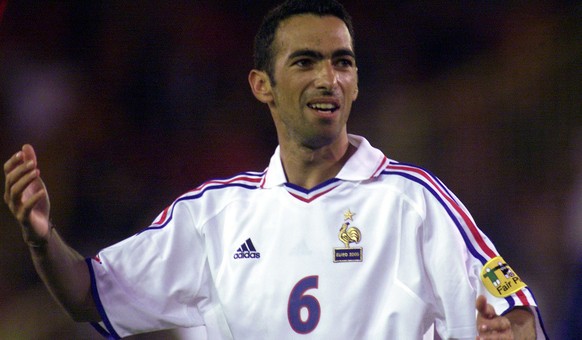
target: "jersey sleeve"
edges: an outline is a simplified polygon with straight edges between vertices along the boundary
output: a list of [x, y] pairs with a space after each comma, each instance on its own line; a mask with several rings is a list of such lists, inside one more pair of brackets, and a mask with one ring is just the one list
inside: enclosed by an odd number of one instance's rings
[[162, 213], [155, 224], [135, 235], [103, 250], [95, 257], [87, 260], [92, 278], [92, 289], [93, 297], [103, 320], [99, 325], [94, 325], [98, 330], [117, 338], [139, 333], [171, 328], [199, 326], [203, 324], [203, 310], [211, 299], [210, 275], [205, 255], [203, 239], [194, 226], [194, 222], [187, 205], [178, 203], [171, 206]]
[[427, 271], [433, 285], [438, 316], [435, 325], [440, 335], [445, 338], [474, 338], [476, 331], [476, 319], [475, 300], [478, 295], [485, 295], [488, 302], [495, 308], [497, 315], [503, 315], [516, 306], [528, 306], [533, 310], [536, 317], [538, 339], [545, 339], [545, 334], [542, 322], [532, 293], [499, 254], [490, 240], [476, 225], [470, 214], [458, 199], [441, 183], [435, 179], [431, 186], [427, 185], [425, 227], [423, 231], [423, 255]]

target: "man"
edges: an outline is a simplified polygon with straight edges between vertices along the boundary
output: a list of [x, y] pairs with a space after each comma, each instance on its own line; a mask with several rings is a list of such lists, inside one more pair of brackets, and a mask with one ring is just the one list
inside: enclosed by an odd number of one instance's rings
[[27, 144], [5, 163], [6, 186], [4, 199], [21, 225], [37, 271], [53, 295], [76, 320], [93, 322], [97, 329], [115, 338], [161, 329], [181, 327], [202, 327], [209, 339], [349, 338], [358, 339], [404, 339], [431, 338], [435, 330], [441, 338], [526, 339], [544, 336], [532, 293], [499, 255], [459, 201], [438, 179], [421, 169], [390, 160], [361, 137], [347, 134], [347, 119], [358, 94], [358, 79], [351, 20], [341, 5], [333, 1], [308, 1], [288, 1], [267, 14], [255, 41], [255, 68], [248, 76], [253, 95], [269, 107], [277, 132], [279, 144], [266, 171], [243, 173], [226, 180], [209, 181], [178, 198], [158, 216], [148, 228], [86, 260], [63, 242], [49, 220], [49, 198], [38, 171], [35, 151]]

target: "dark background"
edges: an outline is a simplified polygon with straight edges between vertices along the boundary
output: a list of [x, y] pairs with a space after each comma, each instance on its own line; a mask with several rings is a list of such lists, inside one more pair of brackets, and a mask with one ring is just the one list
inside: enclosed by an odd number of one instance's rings
[[[205, 180], [248, 170], [263, 170], [277, 142], [269, 111], [252, 96], [246, 77], [252, 66], [252, 39], [263, 15], [274, 1], [9, 1], [0, 30], [0, 157], [3, 163], [25, 143], [32, 143], [38, 153], [42, 175], [51, 193], [52, 219], [65, 239], [87, 256], [146, 227], [174, 198]], [[573, 271], [582, 261], [582, 179], [581, 38], [582, 6], [575, 1], [344, 1], [354, 20], [361, 93], [353, 108], [348, 130], [363, 135], [393, 159], [426, 167], [441, 178], [471, 211], [477, 223], [494, 242], [499, 251], [536, 294], [549, 336], [562, 339], [574, 286]], [[4, 204], [0, 209], [0, 339], [100, 338], [88, 325], [75, 325], [56, 305], [35, 274], [18, 227]], [[164, 332], [139, 338], [168, 338]]]

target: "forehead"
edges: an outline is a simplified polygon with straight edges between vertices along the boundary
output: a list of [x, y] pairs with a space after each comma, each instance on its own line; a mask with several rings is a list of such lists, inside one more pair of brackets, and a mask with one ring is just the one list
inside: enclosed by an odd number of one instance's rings
[[331, 52], [340, 49], [345, 49], [352, 50], [352, 40], [348, 28], [342, 20], [334, 16], [318, 16], [310, 14], [304, 14], [291, 17], [281, 22], [277, 30], [274, 43], [278, 57], [284, 56], [294, 51], [302, 49], [309, 49], [324, 52], [328, 51]]

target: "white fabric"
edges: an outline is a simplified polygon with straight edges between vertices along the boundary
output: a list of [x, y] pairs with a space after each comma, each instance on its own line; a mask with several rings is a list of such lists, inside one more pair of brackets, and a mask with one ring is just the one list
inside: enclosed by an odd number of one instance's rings
[[[392, 162], [361, 137], [350, 135], [350, 142], [359, 148], [335, 178], [309, 191], [287, 183], [277, 149], [265, 173], [244, 173], [230, 179], [210, 181], [182, 196], [158, 216], [150, 228], [99, 253], [98, 257], [90, 261], [96, 289], [95, 297], [109, 332], [121, 337], [141, 332], [174, 327], [204, 326], [208, 339], [336, 339], [428, 339], [432, 337], [433, 326], [442, 338], [474, 339], [476, 335], [474, 302], [477, 294], [486, 294], [498, 313], [504, 313], [511, 305], [536, 304], [528, 289], [524, 290], [523, 296], [498, 299], [486, 293], [479, 279], [482, 262], [497, 253], [490, 241], [477, 229], [471, 229], [474, 222], [460, 203], [437, 179], [421, 169]], [[362, 262], [334, 262], [334, 248], [345, 248], [339, 237], [340, 228], [345, 222], [361, 231], [361, 242], [348, 244], [352, 249], [362, 248]], [[313, 314], [289, 301], [293, 295], [312, 303]], [[315, 321], [301, 336], [292, 326]]]

